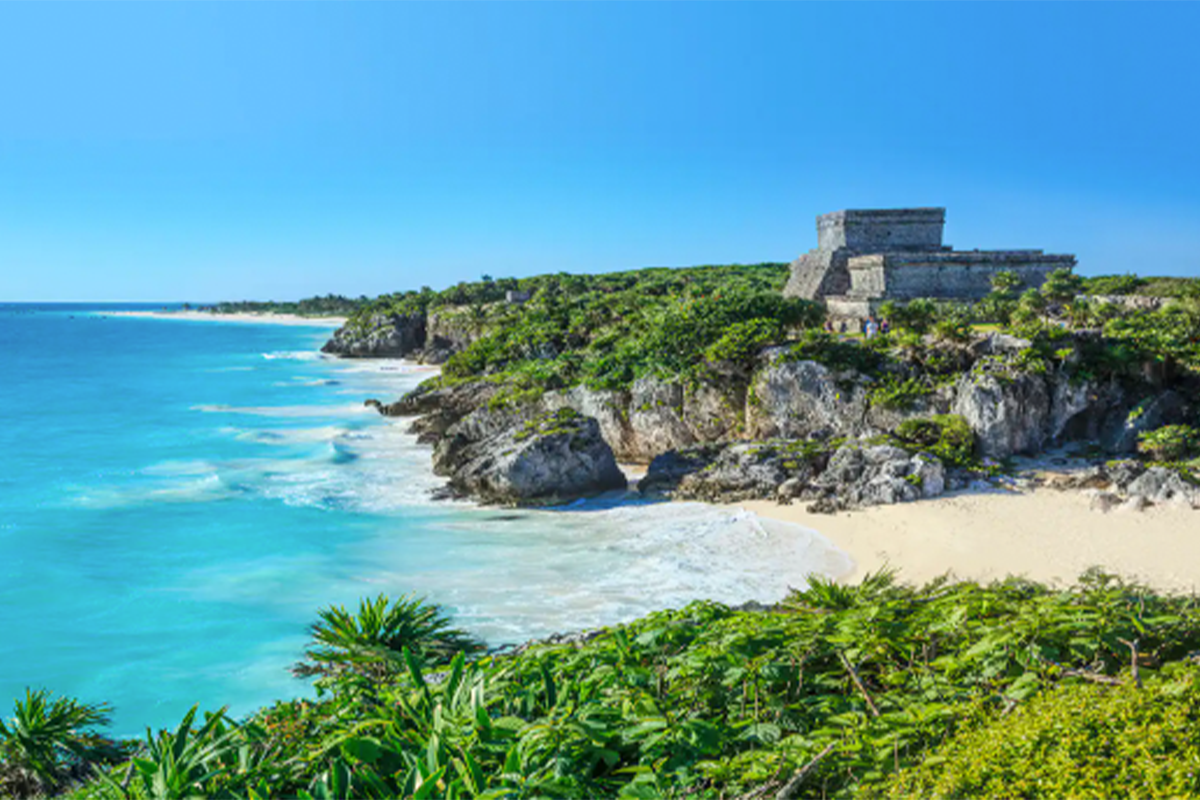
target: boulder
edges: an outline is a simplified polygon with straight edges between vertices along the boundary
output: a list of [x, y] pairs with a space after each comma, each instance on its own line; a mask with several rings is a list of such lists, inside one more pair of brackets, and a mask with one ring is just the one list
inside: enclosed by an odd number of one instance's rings
[[944, 467], [938, 458], [925, 454], [913, 454], [893, 445], [865, 445], [852, 444], [841, 447], [831, 458], [827, 468], [813, 483], [813, 488], [820, 493], [819, 500], [810, 507], [810, 511], [825, 512], [853, 507], [907, 502], [939, 495], [945, 491], [946, 479]]
[[1174, 470], [1163, 467], [1150, 467], [1141, 475], [1126, 485], [1125, 490], [1130, 497], [1140, 497], [1154, 504], [1177, 504], [1195, 508], [1200, 507], [1200, 488], [1184, 480], [1182, 476]]
[[790, 498], [799, 496], [825, 465], [827, 455], [821, 444], [809, 441], [770, 441], [732, 444], [722, 447], [695, 448], [658, 457], [652, 463], [646, 476], [638, 485], [643, 493], [668, 494], [677, 499], [697, 499], [713, 502], [736, 502], [749, 499]]
[[378, 411], [386, 416], [415, 416], [427, 414], [442, 414], [456, 421], [484, 405], [500, 390], [497, 384], [484, 381], [467, 382], [448, 385], [442, 385], [434, 381], [427, 381], [406, 394], [394, 403], [380, 406]]
[[683, 479], [708, 468], [726, 447], [718, 444], [700, 446], [669, 451], [653, 458], [645, 475], [639, 482], [637, 488], [644, 496], [669, 496], [673, 494]]
[[626, 479], [617, 465], [611, 449], [601, 435], [597, 421], [568, 409], [528, 417], [509, 417], [506, 425], [502, 413], [480, 410], [453, 427], [435, 450], [435, 472], [448, 476], [451, 489], [484, 502], [518, 505], [557, 503], [626, 486]]

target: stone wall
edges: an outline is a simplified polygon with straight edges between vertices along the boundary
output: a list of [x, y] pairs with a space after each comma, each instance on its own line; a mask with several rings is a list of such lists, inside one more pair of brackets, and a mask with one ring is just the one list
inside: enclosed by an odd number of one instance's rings
[[914, 209], [868, 210], [842, 210], [817, 217], [818, 249], [829, 251], [844, 248], [862, 252], [881, 252], [906, 249], [941, 249], [945, 214], [945, 208], [918, 208]]
[[968, 302], [980, 299], [991, 291], [993, 276], [1002, 271], [1014, 271], [1022, 280], [1022, 289], [1040, 287], [1051, 271], [1075, 267], [1075, 256], [1046, 254], [1039, 250], [955, 251], [942, 244], [945, 208], [916, 208], [912, 209], [844, 210], [817, 217], [819, 247], [799, 257], [791, 266], [791, 274], [784, 291], [785, 296], [825, 301], [833, 317], [849, 317], [864, 309], [873, 309], [886, 300], [908, 300], [920, 297]]
[[1050, 255], [1035, 251], [979, 251], [914, 254], [887, 254], [864, 256], [849, 259], [850, 288], [846, 293], [849, 298], [883, 298], [903, 300], [921, 297], [972, 300], [981, 299], [992, 290], [991, 281], [998, 272], [1011, 271], [1022, 279], [1020, 290], [1040, 287], [1050, 273], [1058, 269], [1071, 269], [1075, 264], [1074, 256]]

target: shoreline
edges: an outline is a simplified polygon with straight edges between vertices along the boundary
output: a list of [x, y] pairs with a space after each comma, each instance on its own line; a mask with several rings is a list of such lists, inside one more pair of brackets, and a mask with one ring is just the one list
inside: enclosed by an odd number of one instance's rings
[[1089, 508], [1089, 496], [1079, 491], [1038, 488], [1028, 491], [963, 491], [917, 502], [871, 507], [831, 515], [809, 513], [802, 504], [780, 505], [768, 499], [726, 505], [750, 511], [763, 518], [798, 524], [822, 535], [853, 560], [855, 567], [837, 580], [842, 583], [857, 583], [867, 574], [888, 567], [898, 570], [899, 581], [920, 585], [941, 576], [986, 583], [1014, 576], [1062, 587], [1073, 585], [1082, 573], [1093, 566], [1160, 591], [1193, 593], [1200, 589], [1200, 536], [1195, 509], [1159, 505], [1140, 512], [1116, 510], [1107, 513]]
[[114, 311], [98, 312], [102, 316], [147, 318], [177, 321], [198, 321], [207, 322], [269, 324], [293, 326], [326, 327], [334, 328], [344, 326], [346, 317], [308, 317], [292, 314], [256, 313], [214, 313], [188, 310], [190, 311]]

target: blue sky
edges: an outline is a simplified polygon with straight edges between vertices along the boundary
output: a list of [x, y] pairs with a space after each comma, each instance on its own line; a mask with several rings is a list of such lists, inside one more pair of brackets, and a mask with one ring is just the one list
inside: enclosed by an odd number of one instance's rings
[[328, 292], [368, 294], [493, 276], [790, 259], [815, 245], [814, 215], [846, 207], [948, 206], [946, 242], [963, 248], [1032, 247], [1079, 254], [1081, 273], [1200, 274], [1199, 4], [547, 4], [26, 4], [0, 3], [0, 301], [286, 299]]

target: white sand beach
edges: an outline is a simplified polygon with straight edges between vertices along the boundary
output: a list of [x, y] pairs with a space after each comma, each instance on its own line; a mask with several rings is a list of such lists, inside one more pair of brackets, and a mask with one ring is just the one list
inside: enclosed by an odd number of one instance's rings
[[947, 573], [961, 579], [988, 581], [1012, 575], [1067, 586], [1089, 567], [1099, 566], [1128, 579], [1136, 579], [1159, 590], [1200, 591], [1200, 511], [1179, 507], [1154, 507], [1141, 512], [1116, 510], [1107, 513], [1089, 508], [1089, 497], [1079, 492], [1038, 489], [1027, 492], [960, 493], [914, 503], [875, 507], [832, 515], [808, 513], [802, 503], [784, 506], [770, 501], [750, 501], [736, 505], [766, 517], [800, 524], [821, 533], [853, 558], [857, 567], [842, 579], [851, 583], [887, 564], [899, 570], [900, 579], [917, 584]]
[[308, 317], [291, 314], [251, 313], [225, 314], [191, 310], [187, 311], [118, 311], [104, 312], [104, 316], [140, 317], [172, 320], [218, 322], [253, 323], [298, 326], [340, 327], [346, 323], [346, 317]]

